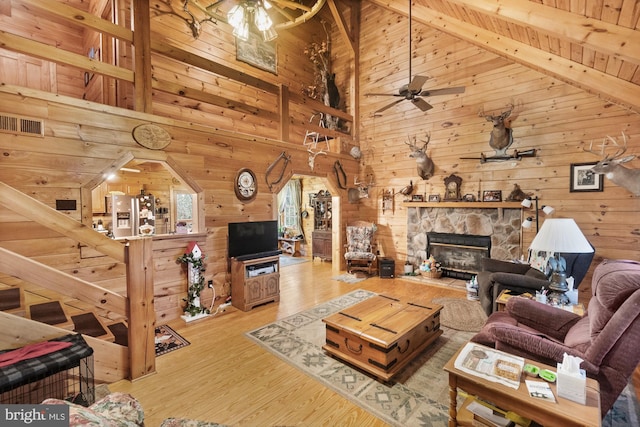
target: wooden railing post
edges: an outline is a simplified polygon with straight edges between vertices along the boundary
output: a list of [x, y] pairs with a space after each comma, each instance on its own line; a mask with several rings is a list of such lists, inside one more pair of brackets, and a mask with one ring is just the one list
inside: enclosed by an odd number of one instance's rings
[[134, 380], [155, 372], [155, 321], [152, 238], [141, 238], [129, 241], [125, 251], [125, 257], [127, 277], [127, 294], [129, 298], [129, 313], [128, 336], [130, 363], [130, 378]]

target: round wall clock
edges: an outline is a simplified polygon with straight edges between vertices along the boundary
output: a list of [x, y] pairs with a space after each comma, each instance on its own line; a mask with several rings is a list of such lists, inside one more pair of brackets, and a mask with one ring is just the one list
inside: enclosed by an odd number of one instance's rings
[[234, 189], [237, 196], [239, 200], [244, 201], [251, 201], [256, 197], [257, 193], [257, 183], [255, 174], [250, 169], [244, 168], [238, 172], [234, 184]]

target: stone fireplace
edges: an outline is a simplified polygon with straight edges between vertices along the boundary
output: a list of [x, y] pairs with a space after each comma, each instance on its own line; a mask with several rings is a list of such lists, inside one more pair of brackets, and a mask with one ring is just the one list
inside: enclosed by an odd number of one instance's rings
[[[486, 256], [503, 260], [516, 259], [521, 256], [521, 209], [517, 207], [482, 207], [480, 203], [469, 204], [460, 202], [460, 207], [451, 206], [435, 207], [430, 202], [428, 206], [407, 207], [407, 260], [417, 268], [429, 255], [429, 232], [433, 236], [444, 234], [455, 236], [472, 236], [482, 240], [484, 248], [479, 248], [474, 244], [456, 243], [452, 246], [439, 245], [434, 256], [446, 269], [467, 271], [472, 274], [462, 274], [459, 278], [467, 278], [480, 271], [479, 261]], [[447, 267], [447, 259], [458, 266]]]

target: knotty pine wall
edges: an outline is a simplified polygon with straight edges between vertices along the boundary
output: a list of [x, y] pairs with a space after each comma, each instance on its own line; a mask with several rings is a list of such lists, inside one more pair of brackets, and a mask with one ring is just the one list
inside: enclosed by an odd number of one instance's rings
[[[360, 97], [360, 145], [364, 154], [360, 169], [371, 171], [375, 178], [375, 197], [361, 201], [360, 213], [379, 223], [378, 235], [385, 253], [396, 258], [396, 266], [403, 264], [406, 257], [407, 208], [401, 205], [402, 196], [396, 196], [395, 211], [382, 211], [382, 192], [386, 189], [400, 190], [412, 180], [418, 190], [413, 194], [444, 194], [444, 178], [453, 173], [463, 178], [461, 194], [476, 194], [484, 190], [501, 190], [505, 199], [517, 183], [525, 192], [539, 196], [541, 204], [556, 207], [553, 217], [573, 217], [596, 250], [593, 267], [604, 258], [640, 259], [640, 198], [605, 179], [603, 192], [569, 192], [570, 163], [598, 161], [597, 156], [583, 151], [592, 140], [596, 146], [607, 135], [620, 137], [622, 130], [628, 136], [629, 146], [626, 154], [640, 154], [640, 116], [562, 82], [508, 61], [477, 47], [413, 22], [412, 73], [431, 77], [423, 89], [465, 85], [465, 94], [426, 98], [435, 108], [424, 113], [407, 101], [383, 112], [382, 116], [374, 116], [374, 111], [395, 99], [386, 97]], [[377, 92], [394, 93], [409, 80], [407, 34], [408, 20], [363, 1], [361, 14], [360, 93]], [[495, 163], [459, 159], [494, 153], [488, 144], [492, 124], [477, 114], [483, 108], [486, 114], [499, 114], [510, 103], [516, 104], [509, 121], [515, 139], [510, 151], [536, 148], [538, 157]], [[435, 175], [425, 182], [418, 177], [414, 160], [408, 157], [409, 149], [404, 143], [409, 135], [421, 137], [428, 133], [432, 136], [427, 150], [435, 164]], [[528, 247], [535, 234], [535, 228], [523, 233], [524, 249]], [[640, 159], [626, 165], [640, 169]]]

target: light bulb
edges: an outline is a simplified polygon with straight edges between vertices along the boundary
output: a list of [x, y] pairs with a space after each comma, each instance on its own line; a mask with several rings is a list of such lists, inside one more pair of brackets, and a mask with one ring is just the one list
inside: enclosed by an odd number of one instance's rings
[[256, 26], [259, 31], [266, 31], [272, 27], [273, 23], [271, 19], [266, 11], [262, 6], [258, 6], [254, 13], [254, 22]]
[[239, 28], [245, 21], [245, 8], [240, 5], [236, 5], [228, 12], [227, 17], [228, 23], [235, 29]]
[[249, 37], [249, 26], [248, 22], [245, 21], [242, 25], [235, 28], [233, 32], [233, 35], [239, 39], [243, 41], [247, 41]]
[[263, 34], [263, 40], [266, 42], [272, 41], [278, 37], [278, 35], [273, 26], [268, 29], [267, 30], [262, 32]]

